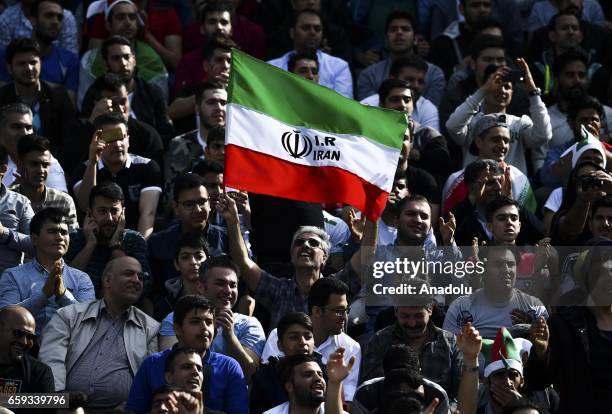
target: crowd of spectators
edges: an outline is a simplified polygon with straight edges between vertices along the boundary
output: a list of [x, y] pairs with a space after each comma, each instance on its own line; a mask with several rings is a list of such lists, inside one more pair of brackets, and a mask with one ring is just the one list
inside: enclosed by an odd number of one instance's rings
[[[396, 414], [610, 413], [612, 409], [612, 51], [612, 1], [595, 0], [0, 0], [0, 395], [66, 392], [68, 404], [57, 413]], [[234, 189], [224, 186], [226, 114], [234, 48], [363, 104], [405, 113], [408, 123], [388, 200], [380, 218], [373, 223], [351, 206], [296, 201]], [[391, 296], [370, 303], [374, 257], [400, 261], [399, 251], [415, 251], [428, 262], [483, 264], [482, 273], [465, 276], [418, 272], [407, 285], [426, 287], [413, 304]], [[295, 105], [318, 106], [314, 96]], [[15, 412], [44, 412], [16, 407]], [[453, 289], [438, 291], [441, 281]], [[371, 162], [365, 152], [357, 162]]]

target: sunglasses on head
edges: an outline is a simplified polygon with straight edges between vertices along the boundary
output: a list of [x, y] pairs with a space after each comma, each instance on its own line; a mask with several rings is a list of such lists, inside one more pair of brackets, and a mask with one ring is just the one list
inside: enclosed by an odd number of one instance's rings
[[36, 335], [29, 332], [24, 331], [20, 329], [14, 329], [13, 331], [13, 335], [18, 338], [22, 338], [26, 337], [27, 340], [30, 341], [34, 342], [36, 339]]
[[299, 238], [294, 240], [294, 246], [299, 247], [303, 246], [304, 244], [308, 244], [308, 246], [314, 248], [321, 247], [321, 241], [317, 239], [313, 238]]

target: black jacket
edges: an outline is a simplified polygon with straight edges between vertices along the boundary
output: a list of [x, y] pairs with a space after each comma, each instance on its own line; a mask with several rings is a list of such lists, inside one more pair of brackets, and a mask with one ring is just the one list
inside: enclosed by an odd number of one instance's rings
[[[61, 86], [52, 86], [48, 83], [44, 81], [40, 81], [40, 91], [38, 96], [40, 120], [40, 130], [35, 132], [49, 139], [52, 145], [52, 149], [55, 156], [61, 160], [59, 150], [67, 139], [70, 138], [74, 130], [74, 126], [77, 121], [76, 112], [65, 89]], [[0, 89], [0, 107], [10, 104], [20, 102], [24, 102], [17, 96], [13, 81]]]
[[610, 370], [612, 366], [612, 340], [608, 331], [608, 338], [597, 326], [597, 322], [587, 307], [564, 307], [548, 319], [550, 334], [548, 355], [544, 360], [537, 360], [535, 352], [531, 352], [525, 372], [526, 385], [532, 390], [541, 390], [552, 383], [559, 393], [560, 399], [559, 413], [591, 413], [595, 414], [609, 413], [612, 406], [612, 374]]

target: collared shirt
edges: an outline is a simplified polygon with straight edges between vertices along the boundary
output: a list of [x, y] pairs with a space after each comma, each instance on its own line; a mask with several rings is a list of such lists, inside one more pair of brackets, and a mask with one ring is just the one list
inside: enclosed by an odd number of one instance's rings
[[[254, 299], [263, 306], [270, 311], [270, 326], [275, 328], [278, 322], [283, 316], [293, 312], [301, 312], [308, 313], [308, 295], [303, 294], [300, 290], [294, 277], [290, 279], [276, 277], [262, 270], [260, 281], [254, 292]], [[353, 271], [349, 261], [342, 270], [338, 272], [333, 276], [345, 282], [349, 286], [350, 296], [355, 295], [361, 287], [359, 278]]]
[[[204, 369], [211, 371], [208, 379], [206, 374], [204, 386], [205, 391], [204, 400], [211, 409], [223, 411], [228, 414], [246, 414], [248, 410], [248, 400], [246, 380], [238, 362], [232, 358], [215, 352], [207, 351], [203, 358]], [[152, 394], [159, 387], [165, 384], [164, 373], [164, 367], [166, 358], [173, 348], [153, 354], [145, 359], [141, 365], [133, 381], [125, 408], [129, 411], [139, 414], [149, 413]]]
[[125, 343], [123, 334], [125, 322], [127, 318], [127, 311], [117, 318], [113, 318], [109, 312], [103, 300], [96, 323], [95, 333], [86, 348], [67, 374], [66, 391], [81, 391], [88, 395], [88, 403], [89, 407], [108, 408], [115, 407], [127, 399], [133, 376], [131, 370], [125, 347]]
[[62, 297], [58, 298], [54, 295], [47, 297], [42, 290], [49, 276], [49, 272], [36, 259], [28, 263], [8, 269], [0, 276], [0, 308], [13, 304], [25, 307], [33, 314], [36, 320], [36, 329], [39, 333], [59, 308], [79, 302], [87, 302], [95, 299], [94, 289], [88, 274], [64, 264], [62, 274], [63, 281], [66, 291]]
[[[422, 96], [416, 101], [413, 112], [411, 116], [413, 120], [424, 126], [430, 127], [440, 132], [439, 119], [439, 113], [437, 107], [428, 99]], [[365, 105], [374, 106], [378, 107], [380, 103], [379, 95], [377, 93], [364, 98], [359, 102]]]
[[[332, 56], [320, 50], [316, 51], [319, 67], [319, 84], [334, 90], [348, 98], [353, 98], [353, 82], [351, 73], [347, 62], [340, 58]], [[267, 62], [270, 64], [288, 71], [288, 62], [290, 57], [297, 52], [291, 51], [276, 59]]]
[[23, 259], [23, 253], [33, 254], [33, 249], [29, 234], [29, 229], [30, 221], [34, 214], [29, 199], [19, 193], [9, 190], [4, 184], [0, 183], [0, 222], [3, 226], [3, 230], [0, 234], [0, 273], [6, 269], [21, 264]]
[[[35, 213], [36, 213], [46, 208], [57, 208], [67, 212], [66, 221], [70, 232], [76, 231], [79, 227], [76, 214], [76, 210], [74, 202], [71, 196], [64, 192], [45, 186], [45, 190], [42, 201], [41, 203], [36, 205], [32, 204], [32, 207]], [[21, 194], [21, 188], [19, 184], [12, 186], [10, 189]]]
[[[238, 313], [234, 313], [234, 323], [233, 327], [234, 333], [240, 344], [254, 352], [257, 356], [261, 356], [266, 342], [265, 334], [262, 326], [258, 319], [254, 317]], [[216, 332], [216, 334], [210, 349], [214, 352], [223, 354], [227, 354], [225, 339], [223, 335], [222, 327], [218, 326]], [[170, 312], [162, 321], [160, 332], [160, 336], [176, 336], [173, 328], [174, 318], [173, 320], [174, 312]]]
[[[121, 246], [126, 255], [136, 258], [140, 262], [144, 276], [145, 293], [149, 289], [151, 282], [150, 268], [147, 256], [146, 244], [143, 235], [136, 231], [127, 229], [124, 230], [121, 242]], [[102, 274], [107, 262], [111, 259], [112, 253], [108, 247], [98, 244], [92, 253], [86, 266], [85, 270], [90, 277], [98, 297], [102, 297], [101, 284]], [[64, 258], [69, 264], [77, 256], [86, 243], [85, 237], [82, 229], [78, 229], [76, 232], [70, 234], [70, 246]]]
[[[423, 376], [443, 387], [450, 399], [456, 398], [461, 374], [463, 354], [457, 348], [455, 335], [450, 332], [435, 327], [430, 320], [427, 330], [425, 342], [420, 351], [419, 356], [420, 365]], [[363, 354], [360, 378], [360, 382], [383, 375], [382, 363], [385, 353], [395, 344], [406, 344], [407, 342], [401, 326], [397, 323], [377, 332], [367, 345]]]
[[[49, 173], [45, 184], [48, 187], [56, 189], [65, 193], [68, 193], [64, 171], [56, 158], [52, 156], [50, 158]], [[17, 170], [17, 166], [9, 155], [8, 164], [8, 169], [2, 181], [3, 184], [10, 187], [15, 181]]]
[[[20, 3], [7, 8], [0, 16], [0, 27], [3, 27], [0, 31], [0, 47], [7, 47], [13, 39], [22, 37], [27, 38], [31, 38], [33, 29], [30, 21], [24, 14]], [[62, 47], [74, 53], [79, 54], [79, 37], [75, 17], [68, 9], [63, 9], [63, 18], [62, 28], [59, 37], [56, 41]]]
[[[324, 342], [317, 346], [315, 350], [322, 355], [322, 362], [326, 364], [330, 355], [340, 347], [345, 348], [345, 359], [348, 360], [353, 356], [355, 357], [355, 365], [346, 379], [342, 381], [344, 397], [344, 401], [352, 401], [356, 389], [358, 384], [359, 373], [359, 369], [361, 362], [361, 348], [358, 342], [342, 331], [339, 335], [330, 335]], [[276, 328], [271, 331], [266, 343], [261, 359], [261, 363], [267, 363], [270, 356], [284, 356], [283, 352], [279, 350], [277, 345], [278, 339], [277, 329]]]

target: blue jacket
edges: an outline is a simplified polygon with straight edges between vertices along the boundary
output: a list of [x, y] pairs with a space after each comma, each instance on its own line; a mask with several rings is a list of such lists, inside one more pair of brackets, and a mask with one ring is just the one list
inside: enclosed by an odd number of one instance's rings
[[[247, 384], [242, 370], [237, 361], [230, 357], [210, 351], [207, 352], [203, 359], [205, 373], [204, 378], [204, 399], [206, 408], [217, 410], [230, 414], [248, 414], [248, 404]], [[152, 394], [159, 387], [166, 384], [164, 374], [165, 359], [172, 349], [167, 350], [153, 354], [146, 358], [138, 370], [131, 386], [126, 406], [126, 410], [140, 414], [149, 413]]]

